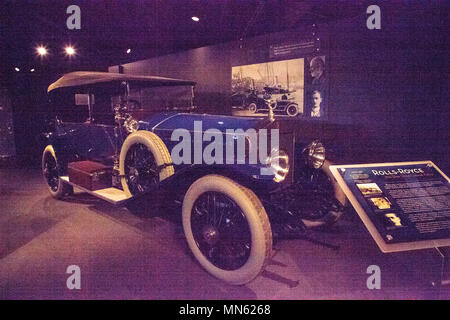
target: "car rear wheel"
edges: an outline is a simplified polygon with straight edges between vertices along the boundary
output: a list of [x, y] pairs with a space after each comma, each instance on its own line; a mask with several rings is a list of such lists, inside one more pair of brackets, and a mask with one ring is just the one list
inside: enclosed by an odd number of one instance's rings
[[248, 109], [250, 112], [251, 113], [256, 113], [257, 109], [257, 105], [254, 103], [250, 103], [248, 107]]
[[154, 133], [142, 130], [133, 133], [128, 136], [123, 143], [120, 155], [119, 170], [121, 177], [121, 181], [124, 192], [129, 196], [143, 193], [151, 189], [151, 187], [163, 180], [174, 174], [174, 170], [170, 154], [163, 141]]
[[73, 187], [64, 182], [60, 177], [60, 168], [56, 156], [55, 152], [52, 146], [48, 145], [43, 151], [42, 160], [42, 170], [43, 176], [48, 188], [50, 193], [54, 198], [59, 199], [63, 198], [66, 195], [73, 194]]
[[197, 260], [209, 273], [222, 280], [235, 285], [244, 284], [252, 280], [263, 270], [271, 256], [272, 248], [272, 233], [270, 223], [265, 210], [258, 198], [253, 192], [230, 179], [219, 175], [207, 175], [194, 182], [187, 192], [183, 200], [182, 217], [184, 232], [190, 249]]
[[297, 116], [299, 113], [299, 109], [297, 104], [289, 104], [286, 109], [286, 112], [288, 116], [293, 117]]

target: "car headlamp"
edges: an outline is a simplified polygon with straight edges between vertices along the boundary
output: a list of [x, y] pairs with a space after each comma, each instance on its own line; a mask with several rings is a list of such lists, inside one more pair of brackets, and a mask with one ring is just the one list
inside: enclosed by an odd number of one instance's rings
[[274, 176], [273, 180], [276, 182], [282, 182], [286, 177], [289, 171], [290, 166], [289, 165], [289, 159], [288, 155], [285, 151], [281, 150], [272, 150], [271, 154], [267, 159], [267, 165], [272, 169]]
[[136, 120], [130, 117], [124, 122], [124, 126], [127, 131], [127, 132], [132, 133], [138, 130], [139, 128], [139, 122]]
[[324, 163], [325, 159], [325, 148], [321, 142], [317, 140], [316, 140], [312, 142], [303, 150], [303, 153], [306, 161], [308, 165], [315, 169], [317, 169], [321, 168]]

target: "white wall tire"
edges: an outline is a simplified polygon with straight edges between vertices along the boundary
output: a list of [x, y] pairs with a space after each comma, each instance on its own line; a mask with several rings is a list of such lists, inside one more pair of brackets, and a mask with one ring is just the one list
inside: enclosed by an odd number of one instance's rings
[[121, 177], [121, 181], [124, 192], [129, 196], [133, 196], [134, 195], [129, 188], [125, 170], [125, 161], [127, 154], [132, 147], [137, 144], [144, 145], [153, 156], [157, 166], [164, 166], [159, 172], [159, 182], [169, 177], [174, 174], [174, 169], [169, 151], [164, 143], [155, 133], [149, 131], [141, 130], [129, 135], [125, 140], [121, 148], [119, 164], [119, 170]]
[[[43, 152], [41, 164], [42, 171], [44, 180], [51, 195], [56, 199], [60, 199], [69, 194], [73, 194], [73, 187], [63, 182], [59, 175], [60, 167], [59, 163], [58, 163], [54, 149], [51, 145], [47, 145]], [[52, 178], [50, 180], [49, 176], [51, 173], [48, 171], [52, 171]], [[54, 168], [49, 168], [50, 163]]]
[[[192, 184], [185, 196], [182, 209], [182, 217], [183, 227], [187, 242], [193, 254], [200, 264], [212, 275], [230, 284], [239, 285], [250, 282], [262, 272], [272, 254], [272, 233], [270, 223], [265, 210], [258, 198], [253, 192], [230, 179], [219, 175], [208, 175], [199, 179]], [[194, 237], [193, 228], [197, 227], [191, 224], [192, 216], [192, 212], [198, 198], [208, 192], [213, 192], [224, 195], [234, 201], [244, 216], [250, 232], [251, 242], [251, 246], [248, 257], [243, 265], [236, 269], [228, 270], [221, 268], [216, 265], [207, 257], [202, 252]]]

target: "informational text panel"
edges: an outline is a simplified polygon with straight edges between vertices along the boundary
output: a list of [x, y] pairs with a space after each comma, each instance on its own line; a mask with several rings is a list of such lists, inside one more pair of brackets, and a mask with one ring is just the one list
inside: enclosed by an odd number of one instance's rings
[[339, 165], [331, 166], [331, 171], [381, 250], [385, 252], [403, 251], [448, 246], [450, 245], [450, 180], [432, 161], [422, 161], [420, 162], [406, 162], [353, 165]]

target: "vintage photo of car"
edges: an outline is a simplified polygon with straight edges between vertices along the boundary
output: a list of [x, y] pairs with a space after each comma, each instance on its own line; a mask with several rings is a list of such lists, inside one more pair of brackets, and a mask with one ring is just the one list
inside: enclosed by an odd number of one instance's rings
[[[171, 190], [171, 201], [179, 200], [185, 236], [193, 255], [209, 273], [231, 284], [244, 284], [255, 278], [264, 268], [271, 256], [273, 236], [299, 236], [308, 228], [327, 227], [336, 222], [343, 213], [345, 197], [330, 174], [324, 145], [318, 141], [298, 141], [280, 144], [279, 156], [284, 155], [284, 161], [261, 164], [185, 164], [175, 165], [170, 155], [175, 142], [171, 140], [172, 131], [180, 127], [193, 132], [195, 121], [203, 121], [204, 130], [216, 125], [226, 134], [226, 129], [251, 128], [259, 130], [281, 125], [270, 118], [246, 118], [191, 113], [194, 82], [160, 77], [96, 72], [73, 72], [63, 76], [48, 87], [50, 100], [55, 104], [55, 117], [49, 121], [46, 146], [42, 155], [42, 172], [50, 193], [57, 199], [73, 193], [73, 186], [116, 205], [127, 205], [146, 197], [151, 199], [156, 189]], [[80, 113], [68, 121], [61, 118], [67, 108], [75, 108]], [[278, 166], [272, 175], [260, 175], [260, 167]], [[177, 92], [176, 101], [172, 101], [174, 108], [169, 105], [170, 92]], [[188, 93], [190, 97], [179, 93]]]
[[[285, 116], [294, 118], [303, 114], [304, 74], [304, 59], [292, 59], [288, 60], [256, 64], [241, 66], [234, 66], [232, 69], [232, 91], [231, 102], [236, 114], [241, 116], [246, 115], [253, 116], [256, 114], [268, 114], [270, 107], [268, 106], [272, 104], [273, 111], [276, 116]], [[241, 112], [240, 109], [246, 110], [247, 112]]]

